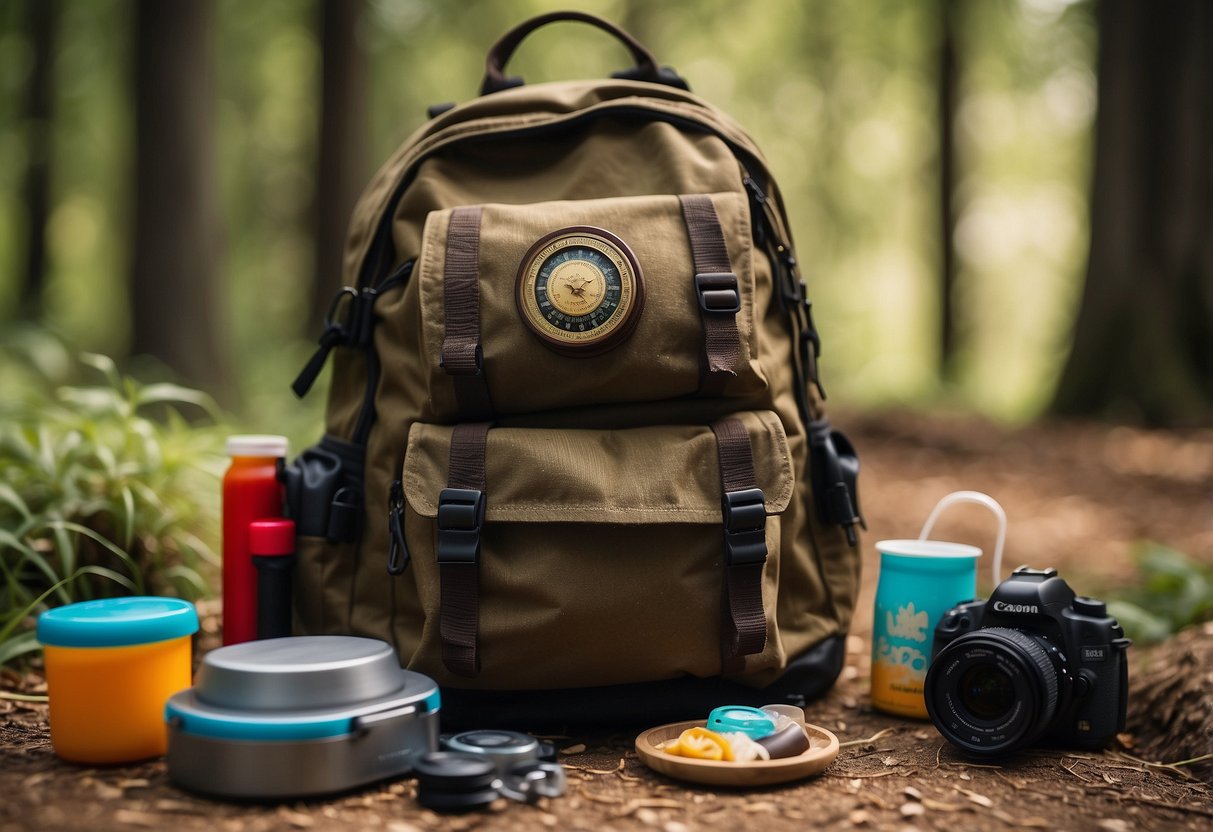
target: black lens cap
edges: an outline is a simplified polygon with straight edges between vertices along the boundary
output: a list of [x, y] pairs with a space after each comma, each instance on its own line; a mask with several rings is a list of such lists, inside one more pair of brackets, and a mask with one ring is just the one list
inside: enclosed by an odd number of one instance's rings
[[413, 770], [418, 782], [417, 800], [422, 806], [437, 811], [459, 811], [479, 809], [487, 806], [499, 797], [497, 770], [492, 761], [484, 757], [466, 753], [437, 751], [424, 754], [414, 760]]

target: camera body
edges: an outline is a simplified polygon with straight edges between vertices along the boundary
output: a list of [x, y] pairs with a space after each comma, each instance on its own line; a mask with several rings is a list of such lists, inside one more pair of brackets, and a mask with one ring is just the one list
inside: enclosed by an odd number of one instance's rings
[[1077, 596], [1055, 570], [1021, 567], [995, 589], [988, 601], [965, 601], [944, 614], [936, 627], [932, 655], [924, 689], [928, 714], [942, 735], [972, 756], [998, 756], [1036, 743], [1079, 748], [1101, 748], [1124, 727], [1128, 690], [1126, 651], [1131, 642], [1100, 600]]

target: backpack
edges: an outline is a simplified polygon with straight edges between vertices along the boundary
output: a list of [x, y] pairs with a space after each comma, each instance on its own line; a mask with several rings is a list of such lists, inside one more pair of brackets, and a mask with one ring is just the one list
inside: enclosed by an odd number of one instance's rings
[[[345, 288], [334, 298], [318, 351], [294, 385], [302, 397], [331, 354], [334, 366], [323, 438], [284, 469], [288, 509], [298, 529], [294, 598], [295, 632], [357, 634], [392, 642], [404, 667], [431, 675], [444, 689], [444, 714], [549, 722], [693, 716], [718, 703], [805, 702], [830, 688], [840, 671], [859, 578], [857, 459], [851, 444], [825, 420], [816, 363], [820, 350], [777, 186], [759, 150], [737, 123], [688, 91], [687, 83], [628, 34], [591, 14], [558, 11], [528, 20], [503, 36], [489, 52], [480, 98], [437, 108], [372, 179], [353, 214], [344, 263]], [[525, 35], [552, 21], [581, 21], [611, 33], [627, 46], [637, 65], [607, 80], [527, 85], [502, 70]]]

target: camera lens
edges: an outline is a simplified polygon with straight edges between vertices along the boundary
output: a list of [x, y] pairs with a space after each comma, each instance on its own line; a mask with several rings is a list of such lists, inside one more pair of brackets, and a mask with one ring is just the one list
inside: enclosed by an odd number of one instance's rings
[[1011, 677], [1004, 671], [993, 665], [975, 664], [967, 669], [960, 681], [958, 690], [961, 704], [976, 717], [985, 720], [995, 720], [1006, 715], [1014, 705], [1014, 686]]
[[962, 635], [939, 652], [928, 669], [924, 689], [928, 714], [941, 733], [964, 752], [976, 756], [996, 756], [1030, 745], [1048, 729], [1057, 712], [1063, 684], [1069, 679], [1064, 673], [1064, 657], [1047, 639], [1010, 628], [990, 627]]

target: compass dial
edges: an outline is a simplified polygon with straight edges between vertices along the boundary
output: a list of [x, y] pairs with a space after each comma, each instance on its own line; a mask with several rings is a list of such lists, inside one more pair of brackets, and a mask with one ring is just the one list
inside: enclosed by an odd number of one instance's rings
[[601, 229], [579, 226], [559, 230], [540, 239], [524, 257], [517, 279], [517, 300], [520, 313], [530, 328], [551, 348], [566, 354], [580, 356], [596, 355], [617, 345], [632, 331], [643, 305], [643, 277], [632, 252], [618, 237]]

